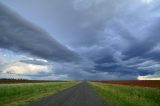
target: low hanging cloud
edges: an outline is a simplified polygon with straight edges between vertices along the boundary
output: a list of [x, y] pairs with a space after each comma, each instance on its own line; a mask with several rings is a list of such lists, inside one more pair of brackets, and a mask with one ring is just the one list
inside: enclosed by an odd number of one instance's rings
[[24, 59], [20, 60], [20, 62], [29, 64], [40, 65], [49, 65], [49, 62], [47, 60], [41, 59], [36, 59], [30, 58], [28, 59]]
[[79, 59], [79, 55], [74, 52], [68, 49], [68, 48], [61, 44], [52, 37], [46, 32], [40, 28], [39, 28], [35, 26], [23, 19], [20, 16], [13, 12], [9, 9], [4, 6], [5, 5], [0, 4], [0, 47], [6, 49], [12, 50], [16, 52], [18, 51], [19, 52], [26, 53], [32, 55], [49, 60], [56, 61], [75, 61]]

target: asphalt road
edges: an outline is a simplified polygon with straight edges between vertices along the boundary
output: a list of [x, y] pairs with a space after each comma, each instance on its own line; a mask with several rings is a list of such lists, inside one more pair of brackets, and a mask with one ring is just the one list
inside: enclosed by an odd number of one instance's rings
[[103, 106], [103, 105], [97, 97], [94, 91], [89, 85], [87, 82], [83, 82], [75, 86], [64, 90], [56, 94], [51, 95], [47, 97], [43, 98], [28, 105], [29, 106]]

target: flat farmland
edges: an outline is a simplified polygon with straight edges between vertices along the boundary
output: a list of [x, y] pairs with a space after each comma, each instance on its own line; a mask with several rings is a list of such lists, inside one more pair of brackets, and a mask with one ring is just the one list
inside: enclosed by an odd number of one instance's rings
[[95, 81], [93, 82], [97, 82], [109, 84], [117, 84], [130, 86], [134, 86], [147, 87], [160, 88], [160, 80], [128, 80], [126, 81]]
[[[27, 80], [13, 80], [5, 84], [0, 84], [0, 106], [33, 106], [160, 106], [160, 89], [158, 85], [156, 83], [160, 81], [93, 81], [64, 81], [66, 82], [58, 81], [60, 82], [52, 81], [48, 81], [50, 82], [45, 81]], [[138, 85], [134, 82], [142, 83]], [[149, 84], [153, 84], [152, 86]]]
[[97, 94], [101, 99], [104, 102], [105, 106], [160, 106], [160, 90], [159, 88], [145, 87], [140, 86], [140, 87], [136, 85], [132, 86], [133, 85], [129, 86], [123, 85], [120, 83], [112, 84], [112, 82], [105, 83], [95, 82], [90, 82], [90, 83], [92, 87], [97, 93]]
[[[48, 96], [48, 95], [56, 93], [65, 89], [73, 86], [77, 84], [78, 83], [73, 81], [71, 82], [54, 82], [38, 81], [34, 81], [34, 84], [33, 81], [25, 81], [28, 83], [20, 83], [21, 81], [20, 82], [13, 80], [12, 82], [13, 84], [7, 84], [9, 83], [4, 84], [0, 84], [0, 106], [21, 106], [36, 100], [40, 99], [40, 98]], [[9, 82], [11, 83], [11, 81]]]

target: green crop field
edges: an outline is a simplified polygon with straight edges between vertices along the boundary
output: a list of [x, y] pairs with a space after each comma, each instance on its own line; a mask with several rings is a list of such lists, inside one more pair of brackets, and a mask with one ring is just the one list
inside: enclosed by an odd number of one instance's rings
[[160, 106], [160, 89], [156, 88], [138, 87], [127, 86], [119, 85], [109, 84], [105, 84], [92, 82], [90, 83], [93, 88], [94, 88], [97, 93], [97, 94], [103, 101], [107, 106]]
[[47, 82], [45, 83], [31, 83], [15, 84], [0, 84], [0, 106], [20, 106], [26, 104], [30, 102], [38, 99], [48, 95], [51, 94], [55, 93], [59, 91], [72, 86], [78, 83], [76, 82]]

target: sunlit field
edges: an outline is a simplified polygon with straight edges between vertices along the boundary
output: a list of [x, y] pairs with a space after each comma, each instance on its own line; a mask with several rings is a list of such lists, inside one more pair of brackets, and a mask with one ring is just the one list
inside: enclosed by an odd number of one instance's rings
[[97, 94], [103, 101], [107, 106], [160, 106], [160, 89], [158, 88], [141, 87], [129, 86], [120, 85], [112, 84], [106, 84], [94, 82], [90, 83], [92, 87], [97, 93]]
[[24, 105], [30, 102], [38, 99], [49, 95], [49, 94], [53, 94], [62, 90], [66, 88], [68, 88], [76, 84], [76, 82], [47, 82], [45, 83], [29, 83], [13, 84], [0, 84], [0, 106], [15, 106]]

